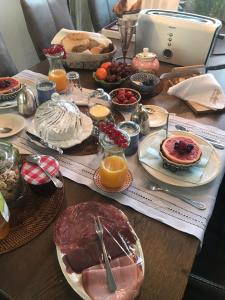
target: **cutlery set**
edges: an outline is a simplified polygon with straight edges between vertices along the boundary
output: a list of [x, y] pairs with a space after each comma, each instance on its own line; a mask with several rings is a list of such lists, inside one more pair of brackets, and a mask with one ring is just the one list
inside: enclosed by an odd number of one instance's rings
[[117, 288], [110, 265], [104, 241], [103, 236], [104, 236], [103, 227], [100, 221], [100, 218], [98, 217], [94, 219], [95, 223], [95, 230], [98, 237], [100, 241], [103, 253], [104, 260], [106, 272], [107, 284], [110, 292], [115, 292]]
[[40, 144], [45, 147], [55, 151], [59, 154], [63, 154], [63, 150], [60, 148], [44, 140], [38, 136], [30, 132], [26, 131], [26, 133], [29, 138], [29, 139], [31, 142]]
[[161, 191], [166, 193], [172, 196], [176, 197], [181, 200], [187, 203], [196, 208], [201, 210], [205, 210], [207, 208], [206, 205], [201, 202], [193, 200], [185, 196], [174, 192], [167, 188], [164, 188], [162, 187], [158, 184], [151, 182], [147, 182], [149, 183], [148, 187], [153, 191]]
[[[211, 138], [209, 138], [202, 134], [200, 134], [194, 133], [197, 135], [210, 142], [215, 148], [223, 150], [225, 146], [219, 141]], [[189, 130], [185, 127], [177, 124], [176, 126], [175, 124], [175, 127], [176, 129], [181, 131], [190, 132], [190, 130]]]

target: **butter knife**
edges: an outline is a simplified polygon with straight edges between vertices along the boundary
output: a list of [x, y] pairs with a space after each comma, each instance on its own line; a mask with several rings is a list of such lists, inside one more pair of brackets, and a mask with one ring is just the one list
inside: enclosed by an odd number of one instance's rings
[[35, 141], [50, 149], [55, 151], [59, 153], [59, 154], [63, 154], [63, 150], [60, 148], [48, 142], [43, 140], [43, 139], [36, 135], [30, 132], [26, 131], [26, 133], [30, 139]]

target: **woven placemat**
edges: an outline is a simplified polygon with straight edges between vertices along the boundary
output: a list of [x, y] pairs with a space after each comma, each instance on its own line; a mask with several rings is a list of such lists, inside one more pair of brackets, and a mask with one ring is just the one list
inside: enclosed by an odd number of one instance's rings
[[[5, 239], [0, 241], [0, 254], [8, 252], [13, 250], [27, 243], [33, 239], [45, 230], [54, 219], [57, 215], [61, 208], [64, 201], [64, 189], [56, 189], [50, 193], [47, 194], [43, 192], [36, 193], [32, 192], [32, 190], [28, 188], [28, 192], [24, 199], [23, 204], [19, 207], [10, 209], [10, 230], [9, 234]], [[62, 177], [59, 179], [63, 180]]]
[[[98, 153], [98, 141], [95, 137], [91, 136], [85, 140], [80, 144], [76, 145], [73, 147], [64, 150], [64, 153], [70, 155], [75, 155], [79, 156], [95, 154]], [[112, 114], [114, 118], [116, 124], [125, 120], [123, 115], [118, 111], [112, 111]], [[88, 108], [86, 107], [81, 107], [79, 108], [83, 113], [87, 113], [88, 112]]]

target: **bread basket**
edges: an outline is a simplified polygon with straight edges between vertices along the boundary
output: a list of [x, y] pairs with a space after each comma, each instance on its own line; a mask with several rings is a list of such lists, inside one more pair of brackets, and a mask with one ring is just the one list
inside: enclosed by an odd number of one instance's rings
[[[70, 52], [66, 51], [67, 55], [66, 59], [64, 59], [64, 63], [66, 67], [73, 69], [75, 68], [78, 69], [85, 69], [94, 70], [98, 68], [102, 63], [107, 61], [111, 61], [116, 51], [116, 49], [115, 45], [113, 45], [112, 49], [109, 53], [92, 54], [89, 50], [81, 52]], [[111, 40], [110, 40], [101, 34], [92, 32], [78, 31], [73, 30], [61, 29], [55, 36], [52, 41], [51, 44], [62, 44], [62, 40], [69, 34], [88, 34], [90, 39], [94, 39], [102, 41], [107, 45], [112, 44]]]

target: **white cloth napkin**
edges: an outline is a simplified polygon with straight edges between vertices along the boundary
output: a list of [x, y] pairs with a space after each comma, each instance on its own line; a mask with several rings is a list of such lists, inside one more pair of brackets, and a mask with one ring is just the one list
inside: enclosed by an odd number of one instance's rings
[[225, 106], [225, 96], [223, 91], [220, 85], [212, 74], [204, 74], [198, 76], [187, 79], [169, 88], [168, 93], [169, 95], [173, 95], [184, 100], [194, 102], [207, 107], [215, 110], [219, 109], [223, 109]]

